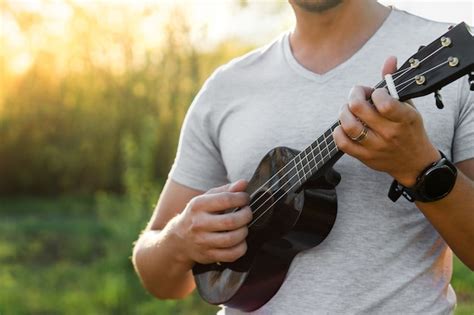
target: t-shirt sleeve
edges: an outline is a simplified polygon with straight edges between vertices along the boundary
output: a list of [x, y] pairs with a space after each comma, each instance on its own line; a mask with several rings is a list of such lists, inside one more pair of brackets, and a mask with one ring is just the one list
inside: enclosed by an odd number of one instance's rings
[[470, 91], [468, 81], [465, 76], [460, 83], [458, 93], [459, 97], [458, 98], [460, 109], [458, 118], [455, 129], [452, 148], [453, 163], [457, 163], [469, 159], [474, 158], [474, 92]]
[[223, 185], [228, 182], [226, 169], [223, 162], [218, 145], [217, 132], [215, 117], [217, 117], [215, 112], [216, 100], [214, 93], [214, 74], [205, 83], [193, 101], [187, 112], [181, 129], [177, 153], [172, 167], [168, 176], [178, 183], [194, 189], [205, 191], [211, 188]]

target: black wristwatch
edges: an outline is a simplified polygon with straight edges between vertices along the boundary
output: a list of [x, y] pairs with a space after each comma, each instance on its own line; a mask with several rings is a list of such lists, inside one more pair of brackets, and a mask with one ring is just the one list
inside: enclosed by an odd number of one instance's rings
[[408, 188], [402, 185], [395, 180], [392, 183], [388, 195], [391, 200], [396, 202], [402, 194], [407, 200], [412, 202], [416, 201], [427, 202], [431, 202], [439, 200], [443, 198], [449, 194], [454, 186], [457, 175], [457, 168], [448, 160], [444, 154], [440, 151], [441, 159], [431, 164], [423, 170], [417, 178], [415, 185], [410, 188]]

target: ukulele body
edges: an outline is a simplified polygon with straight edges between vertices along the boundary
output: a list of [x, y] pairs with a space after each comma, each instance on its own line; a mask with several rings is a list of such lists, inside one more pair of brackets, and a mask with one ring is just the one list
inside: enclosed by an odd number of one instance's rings
[[294, 192], [283, 195], [281, 182], [285, 183], [287, 179], [279, 177], [278, 171], [298, 154], [298, 151], [278, 146], [265, 155], [248, 184], [247, 191], [251, 197], [250, 204], [256, 203], [252, 207], [255, 219], [260, 216], [256, 223], [249, 227], [249, 233], [246, 240], [248, 248], [246, 254], [234, 262], [217, 264], [196, 264], [193, 269], [194, 278], [199, 292], [203, 299], [212, 304], [222, 304], [245, 311], [252, 311], [262, 306], [277, 292], [284, 280], [292, 259], [300, 252], [318, 245], [326, 238], [335, 222], [337, 210], [337, 201], [335, 188], [341, 177], [333, 170], [331, 163], [316, 173]]

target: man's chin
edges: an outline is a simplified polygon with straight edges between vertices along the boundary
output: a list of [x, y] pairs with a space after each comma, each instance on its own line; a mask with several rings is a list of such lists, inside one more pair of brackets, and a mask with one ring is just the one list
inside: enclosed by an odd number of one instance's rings
[[293, 0], [294, 4], [306, 11], [316, 13], [321, 13], [325, 11], [329, 10], [337, 6], [344, 1], [342, 0]]

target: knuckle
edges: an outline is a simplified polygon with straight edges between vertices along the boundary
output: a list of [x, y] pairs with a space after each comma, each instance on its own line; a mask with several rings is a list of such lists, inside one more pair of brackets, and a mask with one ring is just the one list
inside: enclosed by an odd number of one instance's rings
[[399, 128], [391, 128], [384, 132], [383, 136], [388, 142], [392, 142], [392, 143], [397, 141], [399, 137], [400, 131], [397, 129]]
[[249, 203], [250, 199], [250, 197], [248, 193], [244, 192], [243, 192], [239, 194], [240, 196], [240, 205], [245, 205]]
[[222, 224], [224, 229], [229, 230], [233, 229], [235, 225], [235, 217], [231, 215], [228, 215], [222, 219]]
[[242, 215], [244, 220], [244, 224], [248, 224], [253, 218], [253, 213], [250, 207], [246, 207], [240, 210], [241, 214]]
[[345, 131], [349, 133], [351, 135], [356, 135], [360, 132], [360, 128], [356, 123], [351, 121], [351, 122], [347, 124]]
[[188, 208], [189, 206], [191, 210], [194, 211], [198, 210], [202, 201], [202, 197], [198, 196], [193, 198], [188, 202]]
[[363, 105], [360, 100], [354, 99], [349, 102], [349, 108], [351, 112], [357, 115], [357, 114], [361, 114], [363, 110]]
[[389, 101], [386, 101], [379, 103], [378, 110], [382, 115], [385, 115], [393, 113], [394, 107], [394, 106], [393, 102]]
[[237, 246], [236, 246], [235, 250], [235, 254], [237, 257], [238, 258], [242, 256], [246, 253], [247, 249], [247, 244], [246, 242], [242, 242], [242, 243]]
[[231, 194], [229, 193], [225, 193], [222, 197], [222, 205], [224, 208], [228, 208], [232, 207], [233, 203], [233, 199]]
[[336, 142], [337, 147], [342, 150], [344, 151], [345, 150], [349, 147], [349, 142], [346, 137], [339, 137], [337, 141]]
[[202, 225], [201, 221], [196, 218], [198, 217], [193, 217], [191, 220], [190, 227], [190, 231], [194, 233], [201, 230], [202, 226]]
[[226, 234], [222, 235], [222, 245], [227, 247], [232, 246], [235, 242], [235, 236], [231, 233], [224, 233]]
[[208, 249], [203, 252], [203, 254], [209, 262], [215, 261], [219, 261], [219, 259], [218, 255], [216, 251], [212, 249]]
[[242, 228], [241, 237], [242, 241], [244, 238], [245, 240], [248, 235], [248, 229], [249, 228], [246, 227]]
[[201, 247], [206, 245], [207, 244], [207, 240], [205, 236], [199, 233], [196, 233], [194, 237], [194, 243], [199, 246]]
[[414, 109], [409, 111], [408, 112], [407, 117], [408, 121], [413, 123], [416, 122], [422, 122], [422, 117], [419, 112]]

